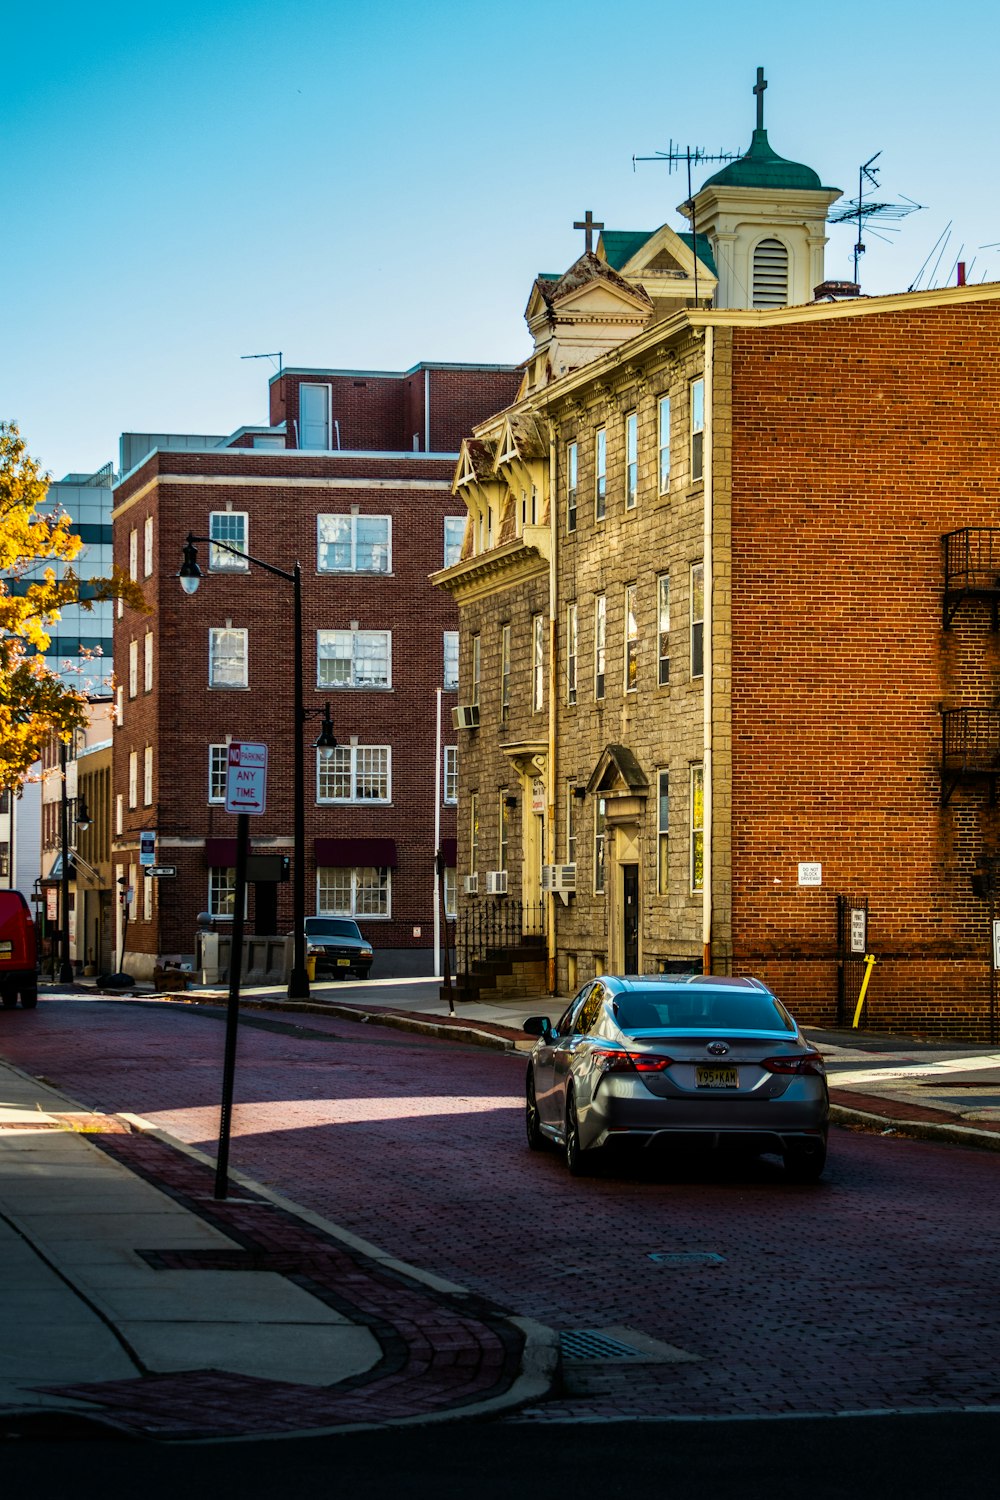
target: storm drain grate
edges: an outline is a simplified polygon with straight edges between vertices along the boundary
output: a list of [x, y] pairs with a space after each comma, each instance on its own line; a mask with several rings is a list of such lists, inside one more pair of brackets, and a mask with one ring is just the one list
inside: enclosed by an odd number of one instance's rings
[[718, 1252], [652, 1252], [647, 1256], [653, 1263], [673, 1265], [724, 1264], [727, 1258]]
[[560, 1335], [561, 1351], [564, 1360], [626, 1360], [640, 1357], [640, 1352], [637, 1348], [594, 1330], [564, 1330]]

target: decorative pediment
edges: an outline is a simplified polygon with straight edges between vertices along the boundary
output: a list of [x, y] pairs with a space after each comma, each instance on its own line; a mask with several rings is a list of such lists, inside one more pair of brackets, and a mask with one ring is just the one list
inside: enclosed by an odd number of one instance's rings
[[648, 780], [632, 751], [620, 744], [608, 744], [602, 753], [587, 784], [587, 794], [610, 796], [646, 797], [649, 785]]
[[490, 445], [478, 439], [467, 438], [462, 441], [452, 487], [453, 493], [457, 493], [462, 486], [477, 483], [489, 482], [494, 479], [492, 450]]

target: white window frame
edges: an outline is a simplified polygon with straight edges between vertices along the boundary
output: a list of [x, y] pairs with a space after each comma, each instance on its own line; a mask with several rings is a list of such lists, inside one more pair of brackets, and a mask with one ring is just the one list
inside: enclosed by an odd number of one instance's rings
[[500, 639], [500, 719], [502, 724], [507, 724], [510, 714], [511, 651], [511, 627], [509, 623], [505, 623], [501, 626]]
[[577, 527], [578, 465], [578, 441], [571, 441], [566, 448], [566, 527], [567, 533], [574, 533]]
[[153, 897], [156, 880], [143, 874], [142, 878], [143, 898], [143, 918], [147, 921], [153, 921]]
[[669, 574], [660, 574], [657, 579], [657, 680], [658, 686], [668, 685], [670, 680], [670, 581]]
[[[209, 642], [208, 685], [211, 690], [245, 690], [248, 686], [248, 629], [226, 626], [209, 629]], [[225, 669], [242, 680], [224, 681], [217, 678], [221, 662], [232, 664]], [[227, 656], [222, 654], [224, 646], [228, 652]]]
[[[250, 565], [246, 555], [249, 544], [249, 517], [246, 511], [223, 510], [209, 512], [209, 571], [226, 573], [248, 572]], [[222, 541], [240, 550], [236, 553], [216, 544]]]
[[698, 894], [703, 891], [704, 879], [704, 764], [694, 762], [690, 767], [690, 889], [692, 894]]
[[577, 678], [578, 658], [578, 606], [575, 601], [567, 605], [566, 616], [566, 682], [567, 704], [571, 706], [577, 704], [578, 684]]
[[149, 515], [144, 519], [143, 536], [143, 569], [144, 577], [151, 577], [153, 570], [153, 515]]
[[595, 433], [595, 521], [603, 521], [606, 516], [607, 488], [607, 436], [606, 427], [600, 426]]
[[215, 919], [224, 921], [232, 920], [235, 910], [235, 867], [219, 867], [210, 867], [208, 874], [208, 889], [207, 910]]
[[443, 650], [442, 683], [444, 691], [457, 691], [459, 684], [459, 631], [444, 631], [443, 636]]
[[144, 693], [150, 693], [153, 688], [153, 645], [154, 639], [152, 631], [146, 631], [144, 638]]
[[[392, 516], [387, 514], [373, 514], [353, 510], [347, 513], [322, 513], [317, 515], [317, 571], [322, 574], [345, 575], [373, 575], [383, 577], [392, 574]], [[359, 527], [376, 522], [384, 523], [384, 536], [382, 540], [370, 542], [362, 540], [361, 547], [370, 549], [372, 566], [359, 565]], [[347, 566], [339, 566], [330, 561], [334, 547], [346, 547], [350, 553]], [[332, 531], [334, 524], [338, 527], [346, 527], [348, 535], [339, 537], [324, 536], [324, 531]]]
[[543, 711], [545, 704], [544, 694], [545, 680], [545, 654], [544, 615], [537, 614], [532, 617], [532, 707], [535, 712]]
[[151, 806], [153, 802], [153, 747], [150, 743], [144, 747], [143, 768], [143, 802], [145, 806]]
[[657, 772], [657, 810], [656, 889], [659, 896], [669, 895], [669, 771], [661, 768]]
[[457, 916], [457, 870], [453, 867], [446, 867], [444, 873], [444, 903], [445, 915], [447, 919], [454, 920]]
[[481, 638], [479, 633], [475, 633], [472, 637], [472, 660], [470, 704], [474, 706], [479, 704], [481, 679]]
[[138, 806], [138, 753], [135, 749], [129, 752], [128, 767], [128, 805], [130, 811]]
[[320, 866], [316, 873], [316, 910], [319, 915], [350, 916], [367, 922], [389, 920], [392, 914], [392, 870], [387, 867], [356, 867]]
[[[392, 632], [350, 628], [346, 630], [321, 630], [317, 632], [317, 687], [339, 691], [382, 691], [392, 688]], [[377, 659], [380, 664], [384, 659], [384, 677], [359, 677], [358, 672], [359, 647], [373, 648], [378, 646]], [[346, 663], [349, 680], [336, 681], [331, 673], [324, 676], [324, 663], [339, 663]], [[334, 654], [345, 646], [349, 646], [348, 654]]]
[[208, 745], [208, 804], [224, 804], [226, 797], [226, 788], [228, 773], [228, 743], [213, 743]]
[[443, 801], [444, 805], [456, 805], [458, 801], [458, 745], [444, 745], [443, 750], [443, 775], [442, 779]]
[[133, 581], [137, 581], [138, 577], [138, 532], [136, 528], [131, 528], [129, 535], [129, 547], [128, 560], [129, 576]]
[[138, 694], [138, 640], [134, 638], [129, 642], [128, 663], [128, 692], [130, 700], [136, 698]]
[[[392, 800], [392, 780], [391, 747], [387, 745], [361, 745], [352, 743], [334, 748], [316, 748], [316, 801], [318, 805], [333, 804], [388, 805]], [[329, 788], [336, 780], [347, 784], [347, 794], [337, 794]], [[363, 795], [361, 788], [378, 786], [379, 795]]]
[[704, 562], [698, 561], [690, 566], [690, 668], [692, 681], [704, 676], [704, 617], [705, 609], [704, 586]]
[[467, 516], [449, 516], [444, 518], [443, 564], [445, 568], [453, 566], [461, 560], [461, 555], [464, 539]]
[[606, 595], [602, 593], [595, 596], [594, 625], [594, 701], [603, 701], [606, 694], [606, 636], [607, 624]]
[[637, 584], [633, 583], [624, 586], [624, 639], [623, 664], [624, 668], [623, 689], [625, 693], [631, 693], [637, 690], [639, 635], [637, 613]]
[[700, 482], [704, 476], [705, 391], [705, 382], [703, 376], [690, 381], [689, 395], [690, 399], [690, 479], [692, 483]]
[[124, 830], [124, 800], [123, 795], [119, 793], [115, 798], [115, 837], [122, 837]]
[[636, 410], [626, 413], [624, 421], [625, 455], [625, 510], [633, 510], [637, 504], [638, 482], [638, 415]]
[[671, 465], [671, 404], [669, 395], [659, 397], [658, 403], [658, 488], [661, 495], [669, 493]]

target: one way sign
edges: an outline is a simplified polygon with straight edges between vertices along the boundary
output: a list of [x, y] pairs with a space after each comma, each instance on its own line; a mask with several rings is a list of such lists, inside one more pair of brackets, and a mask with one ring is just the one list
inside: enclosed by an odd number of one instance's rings
[[225, 808], [227, 812], [259, 815], [265, 812], [268, 750], [266, 745], [243, 742], [231, 742], [228, 747], [226, 794]]

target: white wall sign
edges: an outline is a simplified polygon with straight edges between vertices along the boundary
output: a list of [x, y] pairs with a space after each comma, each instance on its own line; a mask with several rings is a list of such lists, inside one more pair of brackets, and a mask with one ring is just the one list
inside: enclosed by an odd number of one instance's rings
[[798, 864], [798, 886], [817, 887], [822, 886], [822, 864], [817, 862], [803, 862]]
[[246, 742], [231, 742], [228, 747], [225, 810], [229, 812], [259, 815], [265, 812], [268, 750], [266, 745]]
[[156, 861], [155, 845], [156, 841], [156, 831], [144, 830], [139, 833], [139, 860], [140, 866], [154, 865]]
[[994, 968], [1000, 970], [1000, 920], [995, 919], [992, 924], [993, 934], [993, 960]]
[[865, 954], [867, 944], [866, 927], [866, 912], [864, 908], [851, 908], [850, 913], [850, 952]]

